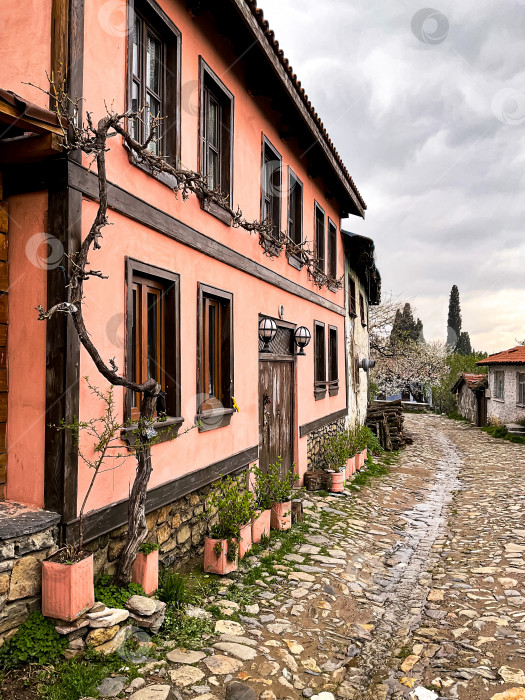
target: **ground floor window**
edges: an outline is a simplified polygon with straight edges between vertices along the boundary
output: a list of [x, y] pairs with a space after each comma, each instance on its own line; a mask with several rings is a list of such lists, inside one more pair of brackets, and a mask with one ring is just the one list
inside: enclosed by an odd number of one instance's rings
[[518, 373], [517, 378], [517, 390], [518, 388], [517, 395], [518, 403], [525, 406], [525, 373]]
[[504, 371], [495, 371], [494, 374], [494, 398], [504, 400]]

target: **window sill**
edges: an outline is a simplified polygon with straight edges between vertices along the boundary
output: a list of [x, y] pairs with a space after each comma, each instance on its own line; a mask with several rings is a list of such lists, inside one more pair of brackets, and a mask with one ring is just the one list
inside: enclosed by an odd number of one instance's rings
[[354, 311], [350, 310], [349, 312], [349, 316], [354, 319], [357, 318], [357, 313]]
[[500, 403], [505, 403], [505, 399], [504, 398], [492, 397], [492, 401], [493, 400]]
[[316, 401], [324, 399], [326, 395], [327, 390], [325, 385], [317, 387], [314, 387], [314, 397]]
[[298, 270], [302, 270], [302, 269], [304, 265], [302, 261], [296, 256], [292, 254], [288, 254], [287, 257], [289, 265], [293, 267]]
[[334, 293], [338, 292], [338, 288], [330, 282], [328, 282], [327, 287], [328, 290]]
[[200, 205], [202, 209], [210, 214], [228, 226], [231, 226], [232, 222], [232, 218], [229, 212], [220, 205], [215, 202], [210, 200], [206, 198], [200, 198]]
[[176, 178], [172, 175], [168, 173], [154, 173], [151, 168], [142, 161], [132, 152], [128, 150], [128, 154], [130, 163], [163, 184], [171, 189], [176, 185]]
[[333, 386], [329, 386], [329, 395], [330, 397], [335, 396], [339, 393], [339, 386], [338, 382], [336, 385], [335, 382]]
[[230, 425], [231, 420], [234, 410], [230, 408], [219, 408], [215, 409], [207, 410], [197, 414], [196, 418], [196, 422], [199, 423], [199, 432], [205, 432]]
[[[163, 421], [155, 422], [152, 426], [157, 433], [154, 445], [155, 444], [169, 441], [177, 437], [178, 432], [181, 426], [184, 421], [184, 417], [170, 417]], [[121, 430], [121, 439], [131, 447], [136, 443], [136, 435], [134, 434], [137, 428], [137, 423], [122, 429]]]

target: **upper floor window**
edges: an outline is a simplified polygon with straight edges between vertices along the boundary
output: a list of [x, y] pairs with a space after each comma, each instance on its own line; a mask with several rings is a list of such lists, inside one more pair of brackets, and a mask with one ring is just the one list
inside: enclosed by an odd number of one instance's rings
[[504, 400], [504, 376], [505, 376], [503, 371], [494, 371], [494, 398]]
[[316, 203], [315, 206], [315, 253], [317, 266], [320, 271], [325, 272], [325, 214], [323, 209]]
[[228, 425], [232, 416], [233, 378], [233, 294], [199, 283], [198, 304], [198, 402], [197, 409], [198, 417], [201, 422], [201, 429], [208, 430]]
[[302, 228], [303, 206], [303, 187], [301, 182], [290, 168], [289, 170], [289, 185], [288, 208], [288, 237], [296, 244], [302, 243]]
[[131, 120], [129, 126], [131, 135], [141, 143], [145, 142], [150, 134], [150, 125], [151, 117], [163, 117], [157, 131], [157, 137], [149, 143], [148, 148], [157, 155], [164, 155], [173, 165], [177, 165], [179, 160], [180, 128], [179, 100], [180, 90], [180, 32], [160, 8], [151, 0], [130, 0], [130, 10], [133, 20], [133, 31], [129, 43], [128, 66], [128, 105], [134, 111], [140, 112], [139, 116]]
[[224, 85], [201, 58], [200, 64], [201, 72], [201, 120], [200, 124], [201, 144], [201, 173], [206, 176], [209, 189], [218, 191], [226, 197], [230, 206], [232, 201], [233, 137], [233, 95]]
[[349, 312], [350, 316], [355, 317], [357, 314], [356, 286], [355, 280], [349, 275], [349, 288], [348, 292], [349, 296]]
[[[180, 368], [179, 299], [179, 275], [140, 262], [129, 258], [127, 264], [128, 296], [127, 321], [127, 342], [128, 372], [133, 381], [140, 385], [148, 379], [156, 379], [164, 392], [157, 402], [157, 411], [172, 417], [178, 417], [180, 413]], [[139, 417], [141, 405], [141, 394], [129, 391], [126, 402], [126, 417], [134, 421]]]
[[335, 280], [337, 277], [337, 226], [328, 218], [328, 266], [327, 273], [329, 277]]
[[521, 405], [525, 405], [525, 373], [518, 373], [517, 378], [517, 403]]
[[361, 323], [363, 327], [367, 325], [366, 317], [365, 312], [365, 305], [364, 298], [362, 293], [359, 294], [360, 317]]
[[275, 238], [278, 238], [280, 229], [281, 211], [282, 171], [282, 160], [280, 155], [271, 145], [264, 136], [263, 147], [263, 160], [262, 169], [263, 173], [262, 182], [262, 196], [261, 217], [263, 221], [269, 219], [272, 223], [272, 232]]
[[326, 394], [326, 349], [325, 324], [315, 320], [314, 327], [314, 395], [316, 400], [324, 398]]
[[334, 326], [329, 326], [328, 351], [328, 377], [329, 395], [333, 396], [337, 394], [339, 389], [338, 364], [338, 329]]

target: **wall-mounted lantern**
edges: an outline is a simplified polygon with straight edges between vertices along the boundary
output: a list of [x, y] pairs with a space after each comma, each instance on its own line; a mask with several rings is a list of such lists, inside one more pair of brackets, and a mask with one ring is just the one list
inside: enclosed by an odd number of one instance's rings
[[259, 325], [259, 338], [264, 344], [264, 345], [261, 351], [264, 352], [268, 352], [270, 342], [274, 339], [277, 332], [277, 326], [274, 320], [268, 317], [265, 317], [260, 320]]
[[374, 367], [375, 367], [376, 362], [375, 360], [371, 360], [367, 358], [363, 358], [359, 363], [359, 367], [365, 371], [368, 371]]
[[294, 339], [295, 345], [299, 348], [299, 352], [295, 353], [299, 356], [305, 356], [304, 348], [310, 343], [311, 338], [311, 334], [308, 328], [304, 326], [299, 326], [295, 331], [294, 335]]

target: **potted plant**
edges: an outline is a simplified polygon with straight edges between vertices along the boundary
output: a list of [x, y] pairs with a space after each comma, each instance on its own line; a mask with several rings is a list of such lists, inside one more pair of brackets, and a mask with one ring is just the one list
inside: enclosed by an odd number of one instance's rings
[[270, 464], [268, 468], [268, 484], [270, 497], [272, 502], [270, 523], [271, 529], [280, 530], [286, 530], [291, 528], [291, 495], [295, 483], [299, 478], [295, 471], [295, 464], [292, 465], [292, 469], [281, 476], [282, 468], [282, 457], [279, 456], [274, 464]]
[[238, 561], [239, 555], [243, 556], [251, 546], [251, 524], [255, 511], [254, 498], [252, 493], [248, 490], [240, 490], [238, 480], [228, 477], [219, 482], [208, 498], [208, 506], [217, 522], [211, 526], [211, 537], [205, 538], [204, 559], [204, 571], [224, 575], [230, 573], [238, 568]]
[[352, 475], [356, 473], [358, 459], [356, 445], [356, 437], [354, 428], [348, 428], [344, 434], [346, 442], [347, 452], [348, 456], [346, 464], [346, 474], [347, 478]]
[[145, 542], [140, 547], [135, 560], [132, 570], [132, 581], [141, 585], [147, 595], [151, 595], [158, 589], [159, 567], [158, 552], [160, 544]]
[[260, 542], [262, 537], [269, 537], [270, 531], [271, 516], [272, 498], [269, 475], [258, 466], [254, 464], [252, 468], [252, 473], [255, 477], [253, 484], [256, 510], [251, 524], [252, 532], [252, 542], [255, 544]]
[[326, 471], [330, 474], [331, 480], [331, 484], [329, 490], [336, 493], [344, 491], [344, 471], [348, 457], [348, 449], [346, 437], [344, 433], [339, 433], [328, 438], [324, 443], [322, 449], [322, 456]]

